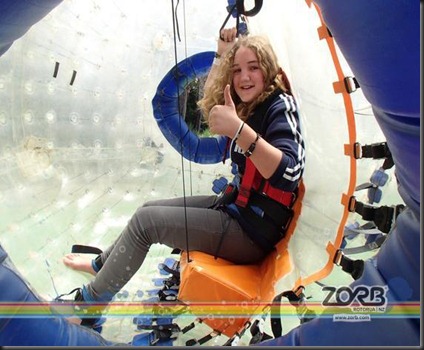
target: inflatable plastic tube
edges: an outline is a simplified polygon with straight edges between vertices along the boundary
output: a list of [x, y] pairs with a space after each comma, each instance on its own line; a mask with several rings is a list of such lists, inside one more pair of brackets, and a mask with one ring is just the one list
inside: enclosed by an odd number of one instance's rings
[[[375, 116], [385, 135], [394, 159], [400, 194], [409, 207], [398, 216], [397, 223], [389, 238], [378, 253], [375, 258], [366, 262], [363, 276], [349, 287], [363, 286], [367, 287], [388, 286], [385, 296], [388, 310], [379, 317], [372, 314], [370, 320], [353, 322], [341, 321], [337, 322], [332, 318], [321, 317], [299, 326], [284, 336], [259, 344], [266, 346], [320, 346], [356, 346], [360, 345], [375, 346], [420, 346], [420, 320], [415, 311], [415, 317], [408, 313], [408, 303], [418, 309], [420, 297], [420, 149], [420, 101], [419, 97], [420, 57], [420, 6], [418, 2], [406, 1], [396, 1], [392, 2], [360, 0], [352, 2], [342, 2], [323, 0], [317, 0], [326, 23], [357, 79], [367, 99], [372, 103]], [[396, 314], [392, 311], [398, 306], [401, 311]]]
[[[47, 306], [43, 307], [43, 303], [29, 287], [27, 282], [21, 277], [14, 267], [1, 245], [0, 247], [0, 284], [3, 288], [0, 288], [0, 310], [0, 346], [7, 346], [108, 346], [117, 344], [108, 341], [101, 337], [99, 333], [84, 327], [70, 323], [64, 318], [56, 315], [50, 314], [50, 310]], [[31, 305], [35, 305], [35, 314], [29, 314], [24, 310]]]
[[212, 137], [200, 137], [190, 130], [179, 110], [179, 97], [184, 91], [187, 85], [196, 78], [203, 76], [209, 71], [214, 56], [214, 52], [202, 52], [189, 57], [179, 63], [169, 71], [158, 85], [156, 94], [152, 100], [153, 112], [155, 118], [161, 131], [170, 144], [182, 155], [187, 159], [196, 163], [209, 164], [217, 163], [222, 160], [225, 149], [226, 138], [222, 136]]
[[14, 0], [5, 0], [0, 2], [0, 56], [8, 50], [15, 40], [21, 37], [29, 30], [31, 26], [37, 22], [63, 1], [64, 0], [52, 0], [41, 2], [34, 2], [22, 1], [18, 2]]

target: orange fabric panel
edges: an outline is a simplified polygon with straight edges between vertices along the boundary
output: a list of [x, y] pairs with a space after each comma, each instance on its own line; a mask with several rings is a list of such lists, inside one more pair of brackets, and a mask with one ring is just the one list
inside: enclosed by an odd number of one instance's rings
[[230, 301], [240, 301], [255, 300], [260, 292], [260, 284], [261, 279], [258, 265], [236, 265], [223, 259], [214, 259], [214, 257], [201, 252], [193, 251], [190, 254], [190, 262], [188, 263], [185, 251], [181, 257], [181, 283], [179, 291], [179, 299], [186, 301], [211, 301], [213, 302], [225, 300]]
[[[260, 273], [259, 266], [255, 265], [236, 265], [223, 259], [214, 259], [214, 257], [197, 251], [193, 251], [189, 254], [191, 262], [187, 262], [187, 256], [184, 251], [181, 257], [181, 283], [178, 298], [188, 304], [193, 303], [191, 310], [192, 313], [199, 315], [203, 322], [213, 329], [229, 337], [233, 336], [236, 332], [243, 328], [244, 324], [250, 319], [251, 307], [245, 307], [246, 311], [244, 311], [243, 304], [257, 299], [260, 293], [261, 278]], [[237, 308], [237, 315], [231, 315], [231, 311], [234, 307]], [[225, 302], [234, 302], [226, 308]]]
[[276, 294], [274, 288], [275, 283], [281, 279], [291, 271], [292, 266], [289, 252], [287, 248], [291, 237], [294, 233], [298, 219], [301, 213], [302, 203], [305, 192], [305, 185], [301, 180], [298, 190], [297, 199], [293, 206], [294, 216], [288, 228], [285, 236], [276, 246], [276, 251], [271, 252], [269, 256], [262, 262], [260, 269], [262, 278], [260, 295], [261, 297], [261, 301], [267, 302], [268, 301], [271, 303]]

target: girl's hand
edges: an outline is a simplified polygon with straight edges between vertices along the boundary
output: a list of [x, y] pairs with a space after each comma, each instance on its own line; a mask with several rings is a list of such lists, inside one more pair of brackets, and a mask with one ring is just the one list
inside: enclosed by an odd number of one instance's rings
[[241, 121], [237, 114], [235, 106], [231, 96], [230, 86], [231, 85], [227, 84], [224, 91], [224, 105], [216, 105], [210, 110], [209, 117], [209, 128], [211, 132], [222, 135], [227, 136], [231, 138], [235, 135], [240, 125]]
[[220, 56], [224, 56], [233, 46], [235, 42], [237, 35], [237, 30], [234, 26], [233, 28], [223, 29], [222, 29], [220, 33], [220, 37], [218, 41], [218, 45], [217, 52]]

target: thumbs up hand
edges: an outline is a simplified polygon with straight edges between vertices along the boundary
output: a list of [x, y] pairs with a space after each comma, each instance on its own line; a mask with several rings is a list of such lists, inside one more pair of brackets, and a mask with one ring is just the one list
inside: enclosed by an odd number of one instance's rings
[[235, 105], [231, 96], [230, 86], [229, 84], [225, 87], [224, 94], [224, 105], [216, 105], [210, 110], [209, 117], [209, 128], [211, 132], [229, 137], [233, 137], [237, 130], [240, 124], [240, 120], [237, 114], [236, 110]]
[[231, 85], [227, 84], [224, 90], [224, 96], [225, 106], [227, 106], [235, 110], [235, 105], [232, 98], [231, 93], [230, 86]]

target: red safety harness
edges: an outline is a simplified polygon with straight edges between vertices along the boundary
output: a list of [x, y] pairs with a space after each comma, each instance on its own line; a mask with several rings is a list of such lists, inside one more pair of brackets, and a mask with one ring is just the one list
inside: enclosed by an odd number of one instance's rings
[[239, 206], [245, 208], [249, 202], [249, 198], [251, 194], [252, 188], [256, 191], [286, 206], [287, 207], [291, 207], [294, 202], [295, 198], [295, 194], [291, 192], [284, 191], [271, 186], [267, 180], [265, 180], [256, 168], [253, 163], [249, 158], [246, 158], [246, 168], [239, 187], [238, 195], [235, 202]]
[[[266, 251], [272, 250], [277, 242], [283, 238], [294, 214], [292, 207], [296, 199], [297, 191], [289, 192], [280, 190], [270, 185], [268, 180], [264, 179], [256, 168], [251, 160], [247, 158], [245, 172], [238, 187], [230, 183], [223, 191], [222, 195], [216, 202], [212, 208], [224, 208], [225, 211], [238, 220], [244, 231], [260, 246]], [[218, 251], [221, 244], [218, 245]]]

